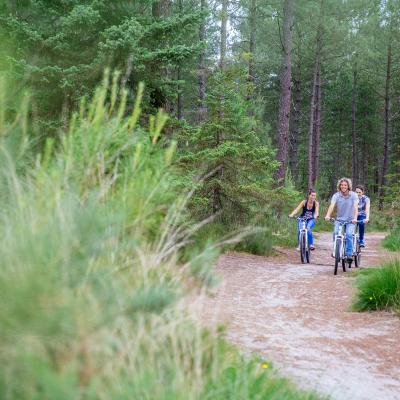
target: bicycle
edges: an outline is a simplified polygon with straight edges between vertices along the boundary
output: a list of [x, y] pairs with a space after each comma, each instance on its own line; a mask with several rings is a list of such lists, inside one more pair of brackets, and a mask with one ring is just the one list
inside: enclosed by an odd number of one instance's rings
[[[344, 227], [353, 222], [344, 222], [338, 221], [339, 225], [337, 233], [335, 234], [334, 241], [333, 252], [335, 260], [334, 275], [338, 275], [337, 274], [338, 267], [341, 262], [342, 266], [343, 272], [346, 272], [346, 264], [351, 269], [351, 262], [349, 262], [346, 253], [346, 241], [347, 241], [345, 233], [343, 233]], [[353, 234], [353, 244], [354, 246], [354, 241], [358, 242], [358, 234]], [[335, 223], [335, 219], [331, 218], [330, 222]], [[358, 244], [359, 247], [359, 242]]]
[[358, 222], [356, 225], [355, 232], [353, 235], [353, 253], [355, 265], [355, 267], [360, 267], [361, 265], [361, 250], [359, 236], [359, 228], [358, 223], [364, 223], [363, 221], [358, 221]]
[[307, 222], [307, 220], [303, 217], [297, 217], [296, 220], [301, 222], [301, 227], [299, 231], [299, 239], [300, 255], [301, 261], [304, 265], [305, 262], [310, 263], [311, 259], [311, 252], [310, 245], [308, 241]]

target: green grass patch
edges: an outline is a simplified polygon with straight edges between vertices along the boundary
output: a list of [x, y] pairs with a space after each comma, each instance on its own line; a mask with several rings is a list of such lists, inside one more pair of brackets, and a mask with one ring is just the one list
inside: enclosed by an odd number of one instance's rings
[[394, 230], [387, 236], [385, 238], [382, 242], [383, 247], [391, 251], [400, 251], [400, 228], [398, 228]]
[[267, 256], [272, 254], [272, 236], [269, 230], [265, 229], [265, 230], [246, 236], [242, 241], [235, 246], [235, 250], [248, 252], [256, 255]]
[[398, 259], [390, 262], [379, 268], [371, 268], [362, 270], [357, 274], [356, 281], [357, 292], [353, 303], [352, 308], [357, 311], [381, 310], [390, 309], [400, 311], [400, 260]]
[[[216, 226], [197, 234], [200, 226], [188, 218], [187, 199], [177, 188], [175, 171], [171, 163], [176, 145], [158, 140], [165, 117], [161, 112], [151, 123], [149, 133], [137, 126], [139, 111], [138, 104], [129, 118], [123, 118], [126, 104], [110, 95], [106, 85], [97, 91], [93, 100], [76, 115], [56, 147], [48, 142], [44, 154], [35, 155], [24, 130], [18, 136], [16, 130], [29, 126], [29, 121], [20, 118], [0, 126], [0, 197], [0, 364], [0, 398], [5, 400], [52, 399], [159, 399], [163, 400], [232, 399], [316, 399], [315, 395], [303, 392], [273, 372], [267, 363], [254, 357], [244, 357], [236, 347], [228, 345], [219, 329], [208, 330], [202, 325], [197, 311], [184, 298], [207, 290], [214, 282], [212, 271], [219, 250], [212, 239], [220, 234]], [[18, 146], [10, 146], [10, 138], [22, 141]]]

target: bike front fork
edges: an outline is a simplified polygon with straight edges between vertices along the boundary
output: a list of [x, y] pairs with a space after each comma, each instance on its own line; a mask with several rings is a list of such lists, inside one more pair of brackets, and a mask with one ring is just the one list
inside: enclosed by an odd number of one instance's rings
[[356, 254], [357, 253], [358, 241], [358, 236], [355, 234], [353, 234], [353, 254]]
[[301, 229], [299, 232], [299, 246], [301, 246], [300, 239], [302, 236], [302, 234], [304, 234], [306, 243], [306, 249], [308, 246], [308, 237], [307, 230], [305, 229]]
[[341, 246], [340, 253], [342, 258], [344, 255], [344, 245], [345, 245], [344, 241], [344, 237], [340, 236], [336, 236], [336, 237], [333, 243], [333, 256], [337, 255], [336, 254], [336, 248], [338, 240], [341, 239]]

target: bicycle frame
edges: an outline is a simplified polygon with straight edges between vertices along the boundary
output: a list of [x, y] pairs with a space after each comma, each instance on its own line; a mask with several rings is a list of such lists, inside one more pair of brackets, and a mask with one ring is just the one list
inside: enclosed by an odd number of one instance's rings
[[306, 240], [306, 247], [308, 247], [308, 239], [306, 223], [306, 219], [303, 217], [297, 217], [297, 221], [301, 222], [302, 223], [301, 227], [299, 231], [299, 237], [300, 237], [302, 232], [306, 233], [305, 234]]
[[[347, 225], [351, 224], [353, 222], [347, 222], [335, 221], [335, 219], [331, 219], [331, 222], [338, 222], [338, 229], [335, 235], [333, 245], [333, 253], [335, 257], [335, 266], [334, 273], [336, 276], [339, 262], [341, 261], [342, 263], [343, 272], [346, 272], [346, 263], [351, 268], [351, 263], [347, 261], [346, 252], [346, 248], [347, 240], [346, 235], [344, 229]], [[353, 234], [353, 239], [352, 237], [353, 243], [358, 240], [357, 235]], [[340, 242], [340, 248], [338, 253], [337, 250], [338, 242]]]
[[357, 225], [356, 223], [355, 231], [353, 235], [353, 253], [355, 265], [355, 267], [360, 267], [361, 261], [361, 252], [359, 236], [359, 223], [365, 224], [364, 223], [363, 221], [358, 221]]
[[306, 263], [304, 262], [310, 263], [311, 258], [309, 244], [308, 237], [307, 224], [307, 220], [303, 217], [298, 217], [296, 221], [300, 222], [300, 227], [298, 235], [298, 239], [300, 250], [300, 254], [302, 263]]
[[336, 254], [336, 249], [338, 240], [341, 239], [341, 244], [340, 255], [341, 259], [343, 259], [345, 255], [345, 250], [346, 236], [347, 235], [343, 234], [343, 229], [347, 223], [343, 223], [339, 222], [339, 226], [338, 231], [335, 235], [333, 251], [333, 254]]
[[358, 228], [359, 230], [358, 224], [356, 224], [355, 231], [353, 235], [353, 255], [357, 255], [357, 249], [359, 242], [359, 235]]

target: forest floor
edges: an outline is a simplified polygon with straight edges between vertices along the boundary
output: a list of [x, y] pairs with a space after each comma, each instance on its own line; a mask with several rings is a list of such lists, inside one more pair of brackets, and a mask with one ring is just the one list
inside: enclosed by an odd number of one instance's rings
[[[318, 233], [316, 240], [316, 250], [312, 253], [313, 259], [310, 265], [300, 264], [299, 253], [294, 249], [279, 249], [279, 256], [265, 257], [233, 252], [227, 253], [219, 258], [216, 270], [223, 279], [214, 296], [203, 297], [199, 299], [205, 320], [209, 324], [225, 323], [227, 327], [226, 337], [245, 351], [255, 352], [272, 361], [275, 368], [301, 387], [341, 400], [380, 399], [385, 400], [400, 399], [400, 317], [391, 312], [351, 312], [350, 307], [354, 293], [354, 278], [340, 269], [337, 276], [333, 275], [333, 259], [330, 255], [331, 233]], [[379, 245], [385, 234], [367, 232], [367, 247], [362, 254], [362, 267], [376, 266], [393, 255]]]

